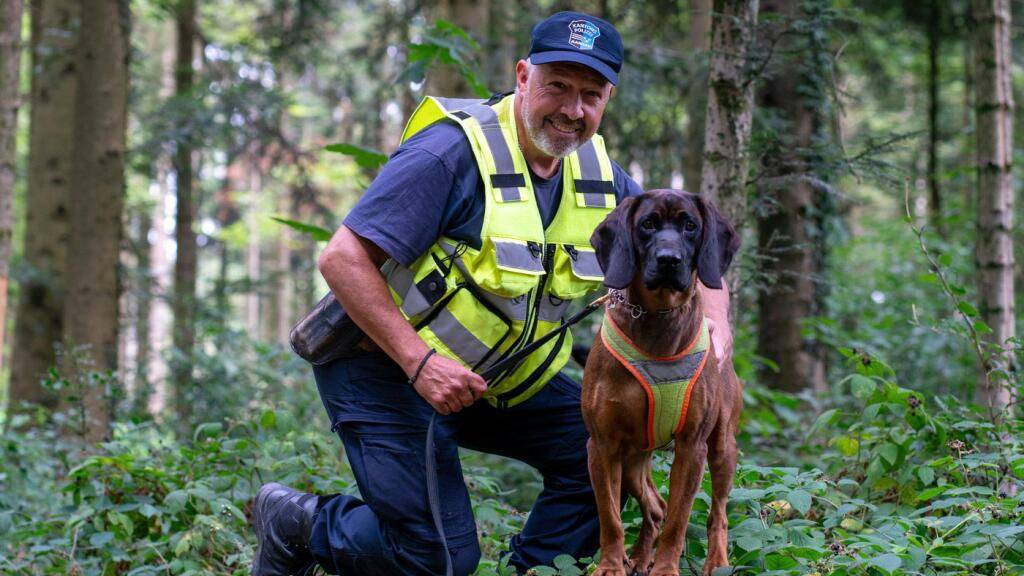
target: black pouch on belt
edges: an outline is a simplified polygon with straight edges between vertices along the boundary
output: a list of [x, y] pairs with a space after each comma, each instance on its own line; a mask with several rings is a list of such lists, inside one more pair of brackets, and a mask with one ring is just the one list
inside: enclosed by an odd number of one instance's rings
[[366, 335], [345, 311], [332, 293], [328, 293], [319, 302], [290, 332], [289, 340], [292, 350], [302, 358], [314, 365], [322, 365], [339, 358], [355, 357], [366, 352], [358, 346]]

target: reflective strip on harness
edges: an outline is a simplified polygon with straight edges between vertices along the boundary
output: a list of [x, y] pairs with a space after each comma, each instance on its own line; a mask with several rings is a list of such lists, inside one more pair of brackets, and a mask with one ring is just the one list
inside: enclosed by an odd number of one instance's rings
[[644, 388], [648, 399], [647, 422], [647, 450], [653, 450], [668, 443], [684, 426], [691, 392], [695, 388], [691, 384], [699, 378], [707, 359], [710, 342], [707, 319], [703, 319], [699, 330], [693, 341], [679, 353], [667, 358], [651, 357], [632, 343], [611, 318], [607, 310], [600, 334], [605, 347], [637, 380]]

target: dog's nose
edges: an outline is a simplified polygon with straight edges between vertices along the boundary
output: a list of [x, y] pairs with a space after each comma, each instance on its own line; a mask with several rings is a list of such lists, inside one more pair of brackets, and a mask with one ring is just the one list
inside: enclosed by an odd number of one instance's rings
[[674, 269], [680, 264], [681, 258], [679, 254], [673, 251], [664, 250], [656, 252], [656, 257], [659, 267], [663, 268]]

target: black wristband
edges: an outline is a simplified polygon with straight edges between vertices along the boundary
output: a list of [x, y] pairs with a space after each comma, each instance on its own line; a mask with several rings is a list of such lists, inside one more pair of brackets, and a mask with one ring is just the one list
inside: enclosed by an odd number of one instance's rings
[[418, 378], [422, 370], [431, 356], [436, 353], [435, 349], [431, 348], [424, 356], [420, 362], [418, 367], [416, 371], [412, 377], [408, 379], [408, 384], [413, 385]]

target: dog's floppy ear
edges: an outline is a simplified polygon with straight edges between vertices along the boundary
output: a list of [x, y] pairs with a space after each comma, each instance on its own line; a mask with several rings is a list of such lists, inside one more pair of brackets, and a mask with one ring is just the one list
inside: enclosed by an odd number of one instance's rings
[[718, 289], [722, 288], [721, 279], [730, 266], [734, 256], [740, 245], [740, 238], [733, 227], [707, 199], [699, 195], [694, 195], [693, 199], [701, 213], [703, 220], [703, 230], [701, 243], [697, 258], [697, 268], [698, 276], [703, 284], [709, 288]]
[[634, 206], [638, 201], [636, 197], [627, 197], [615, 208], [595, 230], [590, 239], [590, 243], [594, 247], [599, 264], [605, 275], [604, 286], [615, 289], [623, 289], [632, 282], [635, 274], [635, 254], [632, 238], [632, 229], [631, 222]]

